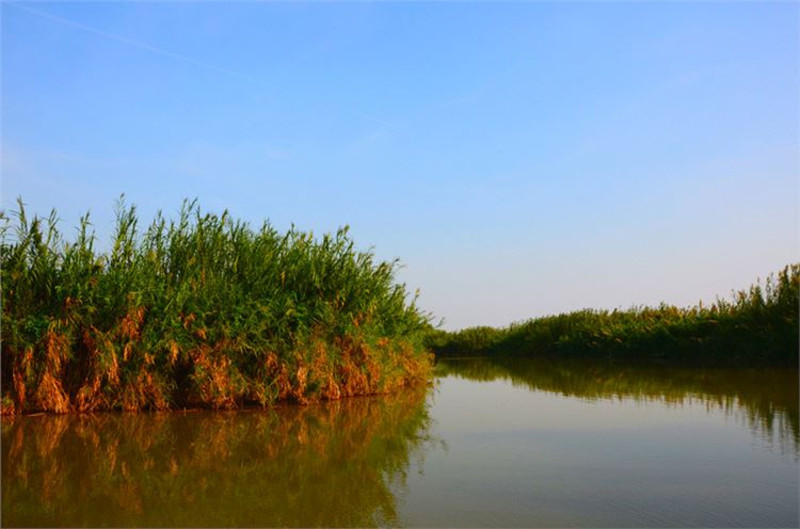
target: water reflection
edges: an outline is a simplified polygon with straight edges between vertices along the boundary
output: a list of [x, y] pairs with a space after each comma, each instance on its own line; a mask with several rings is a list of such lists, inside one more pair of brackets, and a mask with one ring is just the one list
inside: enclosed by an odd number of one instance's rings
[[2, 524], [6, 526], [357, 526], [396, 525], [398, 521], [393, 487], [404, 482], [410, 459], [428, 440], [429, 422], [424, 389], [379, 398], [363, 398], [306, 407], [286, 407], [263, 411], [217, 413], [113, 414], [24, 417], [2, 427]]
[[[529, 527], [798, 526], [798, 382], [796, 370], [722, 370], [637, 367], [570, 361], [510, 358], [440, 361], [437, 366], [438, 388], [303, 407], [283, 407], [265, 411], [22, 417], [2, 425], [2, 521], [4, 526], [304, 526], [474, 526]], [[727, 416], [738, 417], [758, 436], [759, 442]], [[777, 439], [780, 451], [759, 441]]]
[[437, 363], [436, 374], [441, 377], [450, 376], [476, 381], [506, 380], [534, 391], [543, 391], [569, 397], [589, 400], [606, 399], [629, 399], [678, 405], [700, 401], [709, 409], [722, 409], [726, 414], [740, 417], [761, 437], [778, 442], [784, 448], [797, 452], [800, 447], [800, 404], [798, 374], [794, 369], [722, 369], [672, 368], [661, 366], [632, 366], [573, 359], [561, 359], [508, 357], [504, 358], [480, 358], [442, 359]]

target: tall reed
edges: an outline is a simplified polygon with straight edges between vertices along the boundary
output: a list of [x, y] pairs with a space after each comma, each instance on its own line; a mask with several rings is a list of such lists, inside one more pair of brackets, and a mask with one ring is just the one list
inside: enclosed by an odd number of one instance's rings
[[97, 251], [88, 214], [81, 219], [74, 241], [65, 241], [57, 227], [57, 216], [28, 218], [21, 200], [13, 223], [4, 215], [2, 231], [2, 403], [4, 412], [168, 409], [180, 406], [236, 407], [245, 404], [268, 405], [279, 400], [307, 401], [388, 391], [427, 378], [431, 362], [422, 342], [429, 317], [418, 309], [403, 285], [393, 282], [398, 262], [376, 262], [372, 253], [357, 251], [346, 227], [318, 239], [293, 227], [282, 234], [266, 222], [257, 230], [227, 214], [204, 213], [195, 201], [185, 201], [176, 220], [167, 220], [160, 212], [149, 226], [141, 229], [135, 207], [118, 202], [116, 228], [108, 251]]
[[533, 319], [504, 328], [474, 327], [452, 333], [432, 332], [428, 342], [438, 356], [513, 355], [552, 355], [583, 356], [630, 361], [656, 361], [685, 364], [768, 366], [797, 366], [799, 353], [800, 264], [793, 264], [744, 290], [737, 292], [729, 299], [719, 299], [713, 304], [681, 308], [664, 304], [657, 307], [637, 307], [626, 310], [585, 310]]

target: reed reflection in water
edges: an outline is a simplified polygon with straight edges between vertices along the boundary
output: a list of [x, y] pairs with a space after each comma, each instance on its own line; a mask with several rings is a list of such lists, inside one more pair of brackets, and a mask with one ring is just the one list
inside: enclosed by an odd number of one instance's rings
[[433, 435], [446, 441], [447, 451], [428, 451], [422, 477], [411, 471], [401, 519], [409, 526], [460, 527], [797, 527], [800, 490], [797, 405], [798, 383], [796, 370], [746, 370], [651, 367], [537, 358], [468, 358], [440, 360], [436, 368], [438, 383], [432, 401]]
[[647, 402], [660, 402], [670, 405], [703, 403], [709, 411], [719, 409], [730, 415], [739, 417], [746, 421], [755, 434], [783, 445], [784, 449], [796, 452], [800, 449], [800, 381], [795, 369], [765, 369], [691, 368], [606, 363], [582, 359], [563, 359], [507, 357], [503, 358], [479, 358], [443, 359], [436, 364], [437, 377], [453, 377], [482, 382], [505, 380], [515, 386], [585, 400], [614, 399]]
[[561, 360], [506, 358], [439, 361], [435, 388], [314, 405], [248, 411], [21, 417], [2, 426], [2, 523], [6, 526], [279, 526], [564, 527], [797, 527], [799, 482], [798, 381], [795, 370], [748, 370], [648, 367]]
[[425, 402], [425, 389], [374, 398], [357, 398], [305, 407], [287, 406], [264, 411], [116, 414], [23, 417], [2, 426], [2, 525], [7, 526], [367, 526], [398, 524], [394, 491], [404, 483], [410, 459], [428, 440], [429, 419]]

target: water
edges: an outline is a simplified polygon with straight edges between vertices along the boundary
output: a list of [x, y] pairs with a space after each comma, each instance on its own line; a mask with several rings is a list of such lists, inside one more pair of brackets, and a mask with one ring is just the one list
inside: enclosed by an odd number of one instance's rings
[[656, 527], [797, 527], [800, 448], [797, 371], [787, 370], [715, 370], [618, 367], [587, 363], [511, 359], [496, 361], [474, 360], [440, 361], [434, 386], [398, 395], [354, 399], [306, 407], [286, 406], [264, 411], [22, 417], [2, 425], [2, 526], [263, 526]]

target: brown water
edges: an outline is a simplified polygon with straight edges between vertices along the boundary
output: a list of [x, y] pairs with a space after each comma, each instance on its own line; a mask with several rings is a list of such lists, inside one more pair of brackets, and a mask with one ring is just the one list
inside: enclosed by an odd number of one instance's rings
[[435, 387], [397, 395], [355, 399], [306, 407], [287, 406], [264, 411], [24, 417], [2, 425], [2, 526], [372, 526], [661, 527], [798, 526], [800, 439], [798, 427], [798, 374], [790, 370], [689, 370], [518, 360], [452, 360], [438, 364]]

